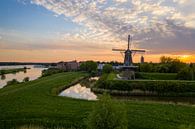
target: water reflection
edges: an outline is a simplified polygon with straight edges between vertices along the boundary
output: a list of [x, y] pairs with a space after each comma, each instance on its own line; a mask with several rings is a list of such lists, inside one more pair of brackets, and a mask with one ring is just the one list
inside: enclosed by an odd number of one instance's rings
[[79, 83], [65, 90], [58, 95], [60, 96], [64, 96], [74, 98], [80, 99], [91, 100], [97, 100], [97, 97], [93, 92], [92, 93], [90, 88], [88, 88], [81, 86]]
[[8, 81], [15, 79], [16, 79], [20, 82], [22, 82], [24, 78], [29, 77], [29, 80], [34, 80], [41, 76], [42, 70], [46, 69], [45, 68], [39, 67], [35, 67], [32, 65], [17, 65], [13, 66], [0, 66], [0, 69], [9, 69], [18, 68], [22, 68], [26, 67], [31, 69], [26, 69], [25, 71], [12, 74], [6, 74], [4, 77], [2, 74], [0, 82], [0, 88], [2, 88], [6, 85]]
[[97, 81], [97, 79], [98, 81], [100, 77], [93, 77], [89, 78], [90, 81], [93, 80]]

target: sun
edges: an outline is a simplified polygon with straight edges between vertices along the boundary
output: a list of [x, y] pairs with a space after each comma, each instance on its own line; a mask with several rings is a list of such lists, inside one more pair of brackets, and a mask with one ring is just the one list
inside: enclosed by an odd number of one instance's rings
[[181, 55], [180, 54], [179, 59], [184, 62], [188, 62], [190, 59], [191, 55]]
[[189, 55], [182, 55], [181, 58], [185, 58], [183, 59], [188, 58], [191, 56]]

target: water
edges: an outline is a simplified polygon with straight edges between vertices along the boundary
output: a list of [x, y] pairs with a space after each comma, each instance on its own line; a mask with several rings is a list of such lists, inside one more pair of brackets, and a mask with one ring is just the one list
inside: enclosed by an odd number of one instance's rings
[[79, 83], [65, 90], [58, 95], [60, 96], [64, 96], [78, 99], [93, 100], [97, 100], [97, 97], [93, 92], [92, 93], [90, 88], [85, 88], [87, 87], [81, 86]]
[[[97, 100], [97, 96], [92, 92], [90, 88], [87, 88], [87, 86], [83, 86], [79, 83], [75, 84], [77, 85], [74, 85], [67, 89], [63, 91], [58, 95], [60, 96], [64, 96], [78, 99], [91, 100]], [[100, 78], [98, 77], [92, 77], [88, 79], [90, 80], [88, 81], [96, 80], [96, 81]]]
[[0, 70], [3, 69], [11, 69], [18, 68], [22, 68], [26, 67], [31, 69], [27, 69], [26, 72], [20, 72], [13, 74], [5, 74], [5, 79], [1, 79], [1, 76], [0, 79], [0, 88], [2, 88], [6, 85], [8, 81], [10, 81], [14, 79], [16, 79], [20, 82], [22, 82], [25, 77], [29, 77], [29, 80], [34, 80], [41, 76], [42, 70], [46, 69], [47, 68], [36, 67], [36, 68], [32, 65], [16, 65], [12, 66], [0, 66]]

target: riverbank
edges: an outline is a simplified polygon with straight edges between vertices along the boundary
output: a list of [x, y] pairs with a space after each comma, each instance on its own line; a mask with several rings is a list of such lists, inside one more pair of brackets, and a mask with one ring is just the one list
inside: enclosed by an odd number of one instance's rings
[[[94, 103], [96, 103], [92, 101], [78, 100], [65, 97], [61, 97], [57, 96], [59, 91], [67, 86], [72, 82], [77, 80], [88, 75], [86, 73], [78, 72], [69, 72], [65, 73], [61, 73], [50, 76], [44, 77], [30, 82], [14, 85], [0, 89], [0, 128], [6, 129], [23, 126], [24, 125], [34, 125], [42, 127], [42, 126], [50, 128], [61, 127], [66, 129], [73, 128], [85, 129], [85, 119], [88, 115], [91, 110]], [[190, 105], [186, 106], [173, 104], [168, 104], [154, 103], [139, 101], [124, 101], [125, 105], [126, 104], [129, 128], [138, 129], [177, 129], [175, 128], [184, 129], [189, 128], [195, 126], [195, 107]]]
[[20, 68], [8, 69], [4, 69], [0, 70], [0, 75], [3, 75], [13, 73], [14, 74], [20, 72], [24, 72], [28, 69], [30, 68], [23, 67], [25, 68]]

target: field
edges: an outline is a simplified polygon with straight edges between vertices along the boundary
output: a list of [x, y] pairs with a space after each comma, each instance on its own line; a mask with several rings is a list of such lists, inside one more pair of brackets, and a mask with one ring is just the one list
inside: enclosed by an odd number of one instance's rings
[[[44, 77], [37, 80], [15, 85], [13, 85], [0, 89], [0, 129], [5, 129], [19, 127], [25, 125], [29, 125], [44, 126], [49, 128], [60, 127], [64, 127], [65, 129], [72, 128], [77, 128], [81, 129], [86, 127], [84, 122], [89, 113], [92, 109], [92, 107], [95, 102], [91, 102], [83, 100], [79, 100], [56, 96], [59, 90], [65, 87], [73, 81], [77, 80], [82, 77], [86, 76], [87, 74], [79, 72], [69, 72], [67, 73], [61, 73], [50, 76]], [[147, 102], [135, 101], [120, 101], [125, 103], [127, 108], [129, 129], [195, 129], [195, 107], [191, 105], [184, 105], [164, 104]]]

